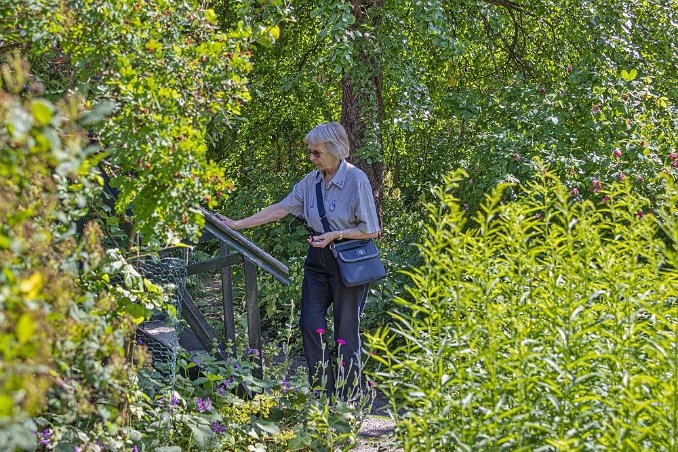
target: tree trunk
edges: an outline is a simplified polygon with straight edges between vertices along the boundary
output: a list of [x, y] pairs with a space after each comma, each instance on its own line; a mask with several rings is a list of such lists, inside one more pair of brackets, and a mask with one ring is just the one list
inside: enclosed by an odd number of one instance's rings
[[383, 4], [383, 0], [351, 0], [352, 12], [356, 19], [350, 30], [371, 30], [370, 37], [358, 38], [354, 50], [352, 68], [345, 70], [342, 82], [343, 88], [341, 122], [347, 132], [352, 153], [351, 162], [367, 174], [372, 187], [380, 223], [382, 216], [382, 203], [384, 183], [384, 170], [382, 132], [382, 113], [383, 109], [382, 98], [383, 68], [375, 30], [380, 20], [379, 12]]

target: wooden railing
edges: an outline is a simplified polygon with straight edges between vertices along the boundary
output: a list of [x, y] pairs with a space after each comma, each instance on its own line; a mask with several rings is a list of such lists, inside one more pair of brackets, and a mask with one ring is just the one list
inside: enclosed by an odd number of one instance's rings
[[[289, 285], [289, 271], [287, 267], [251, 242], [248, 238], [223, 224], [214, 214], [206, 209], [201, 208], [205, 221], [205, 227], [200, 242], [219, 240], [219, 257], [187, 266], [187, 276], [203, 273], [219, 268], [221, 272], [221, 288], [224, 325], [224, 338], [217, 338], [213, 328], [188, 293], [184, 291], [182, 303], [182, 316], [205, 351], [211, 351], [216, 344], [216, 355], [225, 360], [234, 354], [236, 345], [232, 277], [231, 266], [242, 264], [244, 268], [245, 300], [248, 328], [248, 344], [251, 349], [261, 351], [262, 346], [259, 307], [259, 296], [257, 280], [258, 267], [270, 274], [285, 285]], [[103, 200], [113, 211], [117, 199], [118, 191], [110, 186], [110, 178], [102, 166], [101, 171], [104, 178], [104, 187]], [[130, 219], [134, 213], [128, 208], [120, 225], [129, 236], [133, 229]], [[255, 357], [257, 364], [254, 375], [263, 377], [262, 354], [258, 353]], [[229, 343], [233, 346], [229, 351], [225, 348]]]
[[[243, 235], [229, 228], [220, 221], [208, 210], [201, 208], [205, 221], [205, 231], [199, 242], [219, 240], [219, 257], [209, 260], [191, 264], [187, 268], [187, 276], [194, 275], [218, 268], [221, 269], [221, 288], [224, 323], [224, 337], [219, 341], [209, 323], [197, 307], [188, 293], [184, 294], [182, 310], [183, 317], [204, 348], [209, 351], [217, 343], [216, 354], [225, 359], [235, 351], [236, 341], [231, 266], [242, 264], [244, 268], [245, 302], [247, 315], [249, 348], [261, 351], [262, 347], [257, 279], [258, 267], [269, 273], [284, 285], [289, 285], [289, 271], [287, 267], [258, 247]], [[263, 377], [262, 354], [258, 353], [255, 358], [258, 364], [255, 370], [255, 376]], [[225, 350], [228, 343], [232, 344], [232, 350]]]

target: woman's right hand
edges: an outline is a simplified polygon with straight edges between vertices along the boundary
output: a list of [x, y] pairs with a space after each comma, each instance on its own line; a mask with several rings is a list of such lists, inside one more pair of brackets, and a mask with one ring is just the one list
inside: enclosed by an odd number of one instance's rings
[[219, 213], [217, 213], [214, 215], [228, 227], [231, 229], [236, 230], [238, 229], [236, 223], [238, 222], [235, 220], [233, 220]]

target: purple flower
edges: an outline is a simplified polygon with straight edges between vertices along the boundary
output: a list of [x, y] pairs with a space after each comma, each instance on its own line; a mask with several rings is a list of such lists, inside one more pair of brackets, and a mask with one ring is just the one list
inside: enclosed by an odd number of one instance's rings
[[215, 431], [213, 432], [218, 434], [226, 432], [226, 430], [225, 426], [220, 425], [218, 421], [215, 421], [212, 425], [212, 430]]
[[75, 445], [74, 450], [73, 452], [82, 452], [82, 448], [80, 446], [76, 446]]
[[468, 203], [464, 203], [463, 205], [463, 209], [466, 211], [469, 211], [470, 209], [469, 205]]
[[255, 354], [258, 358], [260, 355], [260, 351], [256, 349], [252, 348], [249, 348], [247, 353], [249, 354], [247, 355]]
[[170, 403], [173, 407], [177, 407], [179, 405], [180, 401], [173, 393], [170, 399]]
[[47, 446], [49, 445], [52, 434], [49, 428], [45, 428], [42, 432], [37, 432], [38, 438], [38, 442], [43, 445]]
[[576, 196], [579, 195], [579, 191], [577, 187], [574, 187], [571, 192], [572, 196]]
[[336, 339], [336, 342], [340, 345], [346, 345], [346, 341], [342, 339]]
[[136, 445], [135, 444], [132, 448], [132, 452], [138, 452], [138, 446]]
[[205, 411], [211, 411], [212, 407], [211, 404], [211, 400], [208, 396], [203, 402], [203, 398], [197, 398], [196, 404], [199, 412], [201, 413]]
[[606, 204], [610, 199], [609, 196], [606, 196], [602, 198], [601, 202], [602, 204]]
[[638, 210], [636, 213], [636, 214], [638, 217], [638, 218], [642, 219], [645, 215], [643, 211], [642, 210]]
[[321, 334], [325, 333], [325, 329], [319, 328], [315, 330], [316, 333]]
[[624, 173], [620, 171], [618, 175], [618, 180], [621, 181], [619, 182], [624, 181], [625, 177]]
[[619, 148], [615, 148], [613, 152], [613, 157], [616, 158], [620, 158], [622, 154], [621, 150]]
[[226, 389], [224, 385], [225, 384], [223, 384], [219, 386], [219, 392], [222, 397], [225, 396], [225, 389]]
[[139, 336], [137, 339], [137, 344], [143, 344], [142, 340]]
[[289, 382], [290, 381], [284, 380], [281, 383], [281, 392], [285, 392], [289, 390], [291, 387], [291, 386]]

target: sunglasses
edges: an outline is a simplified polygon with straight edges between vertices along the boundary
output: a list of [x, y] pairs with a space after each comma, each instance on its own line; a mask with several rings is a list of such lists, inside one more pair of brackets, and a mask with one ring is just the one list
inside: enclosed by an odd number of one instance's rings
[[309, 155], [317, 159], [318, 158], [321, 156], [324, 151], [321, 151], [311, 150], [310, 149], [307, 151]]

